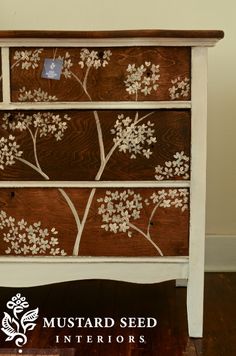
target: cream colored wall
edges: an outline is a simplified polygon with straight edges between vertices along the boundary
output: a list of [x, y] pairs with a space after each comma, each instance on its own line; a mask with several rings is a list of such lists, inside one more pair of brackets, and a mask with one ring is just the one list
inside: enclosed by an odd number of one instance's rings
[[236, 5], [235, 0], [181, 0], [177, 1], [163, 0], [97, 0], [92, 1], [72, 0], [0, 0], [0, 29], [4, 30], [11, 29], [29, 29], [85, 30], [158, 28], [181, 29], [224, 29], [226, 38], [215, 47], [209, 50], [209, 94], [208, 149], [207, 200], [207, 234], [229, 235], [236, 235], [236, 161], [235, 157], [236, 149], [235, 137], [236, 131], [236, 43], [236, 24], [235, 17]]

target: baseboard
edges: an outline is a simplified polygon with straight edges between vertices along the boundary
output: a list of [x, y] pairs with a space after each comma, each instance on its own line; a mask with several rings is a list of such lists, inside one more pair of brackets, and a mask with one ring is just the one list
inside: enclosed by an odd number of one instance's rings
[[206, 235], [206, 244], [205, 267], [205, 271], [210, 272], [236, 272], [236, 235]]

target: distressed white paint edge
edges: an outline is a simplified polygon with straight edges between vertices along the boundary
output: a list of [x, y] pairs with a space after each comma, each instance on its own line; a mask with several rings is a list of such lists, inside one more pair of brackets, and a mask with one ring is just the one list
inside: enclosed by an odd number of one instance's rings
[[5, 47], [1, 50], [2, 71], [2, 89], [3, 101], [1, 104], [2, 106], [6, 105], [8, 106], [11, 100], [10, 97], [10, 76], [9, 57], [9, 48]]
[[205, 210], [206, 188], [206, 146], [207, 116], [207, 48], [200, 47], [198, 48], [192, 48], [192, 111], [191, 130], [192, 134], [191, 151], [191, 176], [190, 199], [190, 226], [189, 249], [189, 276], [187, 290], [187, 303], [188, 319], [189, 335], [192, 337], [202, 337], [203, 331], [203, 304], [204, 282], [204, 262], [205, 224]]
[[109, 263], [105, 262], [97, 263], [93, 261], [78, 264], [78, 266], [68, 263], [59, 263], [55, 262], [51, 264], [34, 262], [33, 264], [29, 262], [18, 263], [16, 269], [16, 263], [12, 263], [8, 262], [0, 264], [0, 286], [9, 287], [26, 287], [57, 283], [68, 281], [92, 279], [101, 279], [122, 281], [136, 283], [158, 283], [163, 281], [186, 278], [188, 275], [188, 263], [162, 263], [158, 262], [148, 263], [141, 261], [129, 263], [131, 262]]
[[6, 47], [4, 46], [15, 47], [72, 47], [97, 47], [117, 47], [121, 46], [125, 47], [130, 46], [203, 46], [210, 47], [215, 45], [220, 39], [214, 38], [151, 38], [149, 37], [145, 38], [133, 37], [135, 38], [127, 37], [123, 38], [105, 38], [101, 39], [83, 38], [79, 38], [75, 39], [71, 38], [66, 39], [60, 38], [56, 39], [52, 38], [38, 39], [40, 38], [6, 38], [0, 39], [0, 47]]
[[0, 181], [0, 188], [190, 188], [190, 181]]
[[77, 109], [90, 109], [92, 110], [97, 109], [101, 110], [106, 109], [132, 109], [137, 110], [146, 109], [150, 110], [155, 109], [191, 109], [191, 101], [149, 101], [141, 101], [135, 102], [131, 101], [103, 102], [94, 101], [92, 102], [48, 102], [22, 103], [18, 102], [6, 103], [0, 103], [0, 110], [53, 110], [70, 109], [68, 110]]
[[205, 272], [236, 272], [236, 235], [215, 235], [207, 234], [205, 244], [206, 244], [205, 255]]

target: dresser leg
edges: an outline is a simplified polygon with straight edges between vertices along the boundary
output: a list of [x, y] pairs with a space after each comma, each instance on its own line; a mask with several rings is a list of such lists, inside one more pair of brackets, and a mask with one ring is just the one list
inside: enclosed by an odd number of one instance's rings
[[192, 337], [199, 338], [203, 336], [203, 300], [204, 286], [204, 282], [200, 283], [201, 284], [196, 283], [196, 281], [190, 279], [188, 280], [187, 293], [187, 310], [188, 326], [189, 336]]
[[186, 279], [176, 279], [175, 283], [176, 287], [187, 287], [188, 280]]
[[203, 331], [203, 301], [204, 279], [205, 232], [205, 212], [206, 190], [206, 158], [207, 138], [206, 134], [207, 130], [207, 47], [192, 47], [192, 111], [191, 128], [192, 132], [191, 151], [191, 175], [190, 198], [190, 219], [189, 242], [189, 265], [187, 295], [187, 308], [189, 337], [202, 337]]

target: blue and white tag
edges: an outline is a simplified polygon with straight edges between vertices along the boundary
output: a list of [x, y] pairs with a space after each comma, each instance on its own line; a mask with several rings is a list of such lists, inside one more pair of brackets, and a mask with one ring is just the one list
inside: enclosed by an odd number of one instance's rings
[[49, 79], [60, 80], [63, 64], [63, 60], [61, 59], [55, 59], [45, 58], [44, 63], [43, 71], [41, 76], [42, 78]]

